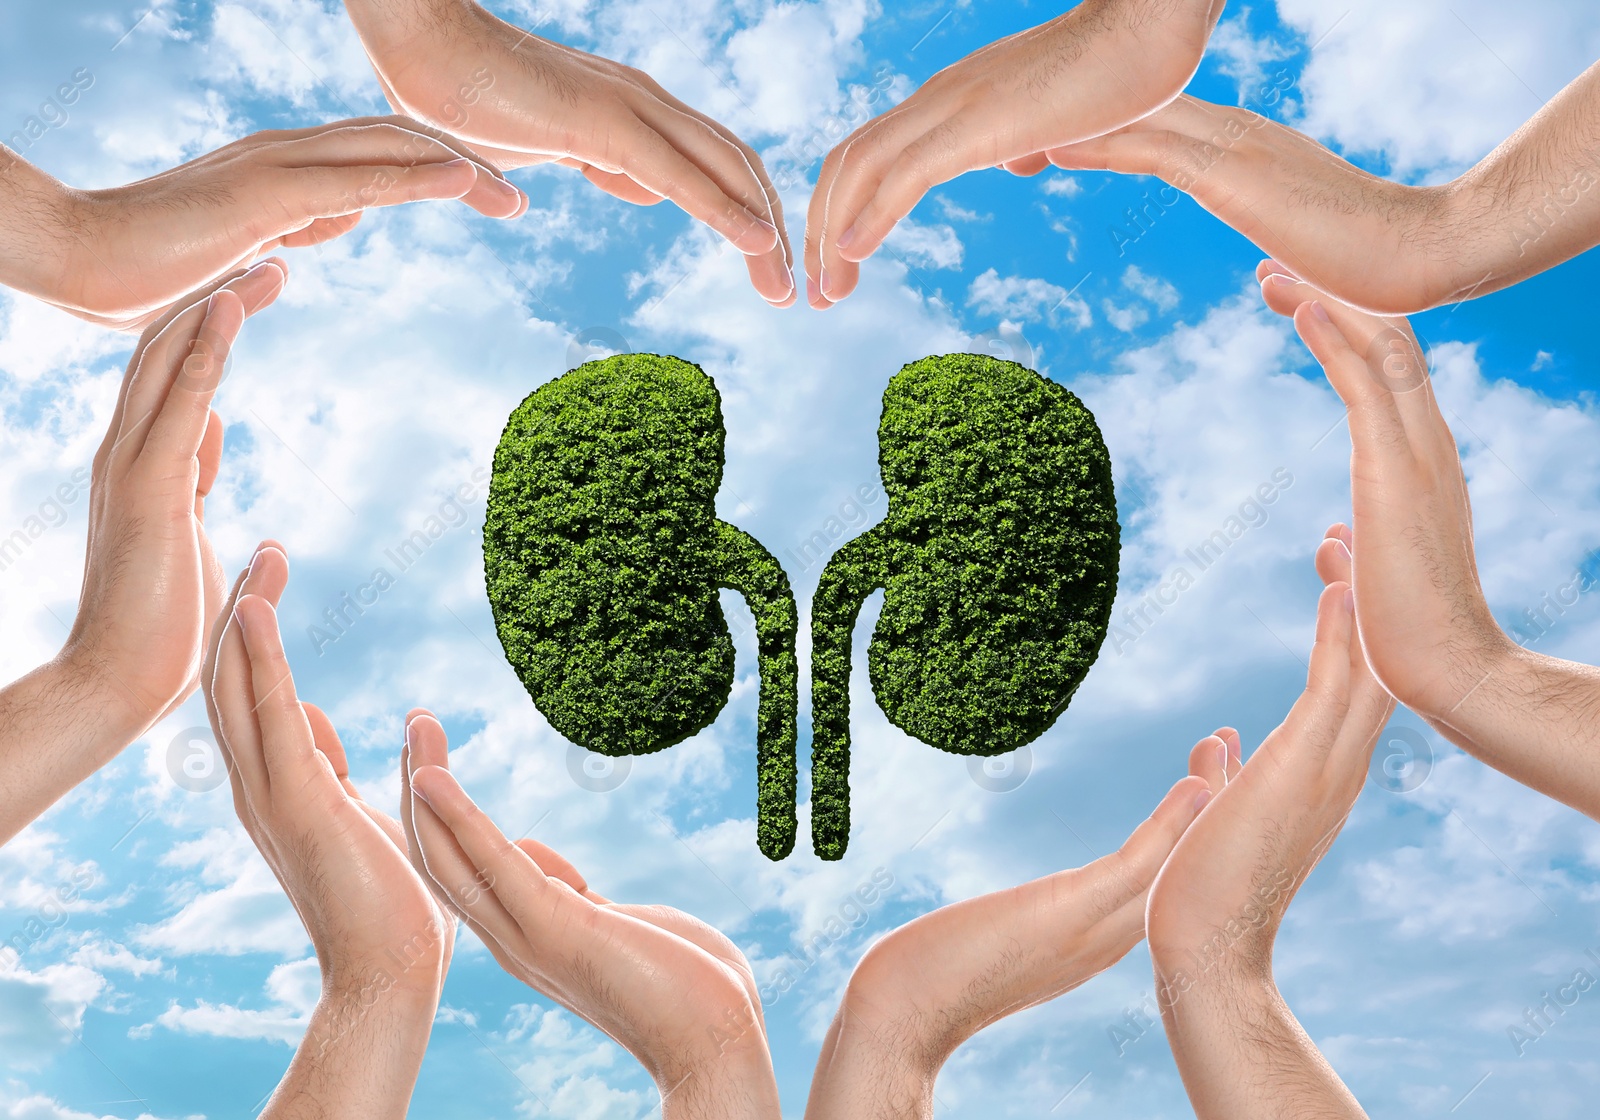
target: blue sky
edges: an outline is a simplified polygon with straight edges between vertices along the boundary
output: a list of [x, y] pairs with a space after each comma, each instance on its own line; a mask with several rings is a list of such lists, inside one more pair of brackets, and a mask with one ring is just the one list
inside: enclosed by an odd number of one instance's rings
[[[343, 242], [288, 254], [295, 274], [281, 302], [249, 325], [216, 406], [228, 425], [225, 464], [207, 518], [230, 571], [264, 535], [285, 541], [295, 570], [281, 616], [301, 692], [331, 712], [369, 797], [392, 802], [401, 717], [415, 703], [442, 714], [467, 786], [512, 835], [526, 829], [566, 853], [611, 898], [677, 904], [727, 929], [769, 985], [787, 968], [794, 984], [766, 1008], [786, 1115], [799, 1117], [821, 1036], [852, 964], [876, 935], [931, 907], [1087, 861], [1117, 845], [1180, 773], [1190, 744], [1226, 721], [1256, 744], [1299, 691], [1316, 594], [1310, 556], [1327, 523], [1346, 516], [1348, 443], [1337, 402], [1285, 324], [1262, 311], [1250, 277], [1260, 253], [1185, 199], [1130, 245], [1112, 235], [1158, 183], [1100, 175], [971, 175], [930, 194], [847, 303], [825, 314], [763, 306], [734, 256], [668, 206], [636, 211], [556, 169], [517, 173], [534, 205], [514, 226], [484, 221], [454, 204], [372, 214]], [[902, 362], [1021, 334], [1039, 367], [1094, 408], [1115, 460], [1125, 540], [1119, 620], [1276, 471], [1290, 477], [1266, 516], [1134, 641], [1108, 647], [1066, 716], [1033, 746], [1027, 780], [1004, 793], [890, 727], [856, 679], [856, 833], [845, 861], [766, 863], [753, 847], [754, 646], [743, 638], [733, 700], [712, 729], [665, 755], [639, 759], [612, 792], [579, 788], [564, 743], [537, 715], [497, 650], [481, 577], [481, 500], [338, 641], [320, 649], [307, 630], [489, 458], [505, 416], [532, 387], [566, 370], [576, 337], [596, 328], [702, 364], [720, 383], [730, 436], [721, 512], [781, 555], [822, 528], [875, 472], [878, 396]], [[1305, 1026], [1373, 1115], [1579, 1117], [1600, 1087], [1600, 1015], [1587, 995], [1519, 1054], [1506, 1030], [1600, 951], [1600, 833], [1592, 823], [1485, 770], [1400, 712], [1392, 738], [1420, 735], [1432, 767], [1405, 793], [1369, 784], [1345, 833], [1295, 904], [1279, 944], [1278, 979]], [[0, 853], [0, 933], [24, 927], [63, 884], [90, 883], [0, 981], [0, 1118], [249, 1116], [280, 1077], [316, 992], [316, 965], [292, 911], [237, 826], [224, 791], [185, 792], [168, 773], [169, 746], [206, 720], [194, 701]], [[1, 10], [0, 131], [9, 136], [78, 68], [95, 82], [26, 156], [81, 187], [144, 176], [254, 130], [382, 110], [380, 96], [339, 7], [309, 0], [136, 4], [91, 1]], [[1235, 103], [1270, 81], [1291, 91], [1279, 114], [1373, 169], [1420, 183], [1446, 179], [1483, 154], [1600, 53], [1600, 19], [1581, 1], [1352, 0], [1231, 6], [1192, 92]], [[506, 1], [496, 11], [639, 66], [745, 135], [792, 183], [784, 197], [797, 241], [820, 138], [859, 105], [884, 106], [978, 45], [1056, 14], [1048, 5], [695, 0], [681, 4]], [[1600, 544], [1600, 425], [1591, 298], [1600, 281], [1592, 253], [1510, 291], [1417, 318], [1434, 351], [1438, 391], [1467, 457], [1486, 588], [1508, 623], [1568, 581]], [[503, 974], [470, 935], [462, 939], [415, 1102], [417, 1116], [608, 1118], [651, 1114], [655, 1094], [631, 1056]], [[1190, 1115], [1159, 1029], [1118, 1048], [1110, 1034], [1152, 989], [1143, 948], [1093, 984], [986, 1031], [954, 1056], [937, 1086], [940, 1116]], [[93, 453], [131, 342], [0, 293], [0, 527], [16, 526]], [[0, 578], [1, 672], [14, 678], [55, 652], [75, 603], [85, 522], [82, 499]], [[1600, 608], [1587, 597], [1562, 615], [1537, 648], [1592, 662], [1600, 655]], [[862, 920], [842, 907], [876, 873], [894, 884]], [[802, 947], [844, 912], [849, 929], [812, 960]], [[803, 614], [820, 571], [788, 563]]]

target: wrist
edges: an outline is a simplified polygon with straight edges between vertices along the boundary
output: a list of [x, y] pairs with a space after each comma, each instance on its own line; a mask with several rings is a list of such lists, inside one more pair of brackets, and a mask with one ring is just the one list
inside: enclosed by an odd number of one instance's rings
[[93, 706], [97, 741], [104, 744], [114, 744], [114, 750], [120, 750], [143, 734], [170, 705], [166, 702], [158, 703], [136, 694], [120, 677], [108, 658], [89, 643], [73, 634], [48, 669], [55, 677], [63, 691]]
[[1462, 627], [1440, 651], [1440, 659], [1445, 668], [1440, 682], [1422, 695], [1395, 697], [1427, 721], [1453, 725], [1460, 719], [1470, 719], [1472, 711], [1499, 688], [1517, 679], [1525, 668], [1524, 650], [1508, 637], [1493, 619], [1486, 618]]

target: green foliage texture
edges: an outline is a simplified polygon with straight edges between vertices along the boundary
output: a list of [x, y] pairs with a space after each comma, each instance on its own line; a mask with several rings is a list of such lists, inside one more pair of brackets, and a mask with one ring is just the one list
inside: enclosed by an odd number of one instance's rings
[[1108, 629], [1118, 576], [1119, 530], [1109, 454], [1092, 414], [1072, 392], [1020, 365], [981, 355], [957, 354], [911, 362], [892, 378], [885, 393], [879, 429], [879, 462], [890, 504], [884, 521], [839, 549], [823, 571], [813, 605], [813, 845], [823, 859], [841, 859], [849, 835], [849, 686], [852, 631], [864, 597], [882, 587], [886, 599], [867, 655], [875, 698], [895, 726], [939, 749], [964, 755], [996, 755], [1029, 743], [1054, 723], [1093, 664]]
[[796, 610], [789, 582], [775, 558], [748, 534], [717, 519], [714, 505], [724, 466], [724, 427], [717, 387], [699, 367], [673, 357], [628, 353], [590, 362], [537, 389], [512, 413], [496, 450], [484, 534], [486, 584], [503, 650], [539, 710], [559, 733], [590, 750], [613, 756], [656, 752], [680, 742], [712, 723], [729, 698], [734, 676], [734, 649], [716, 592], [725, 587], [743, 593], [756, 619], [761, 684], [757, 730], [758, 846], [772, 860], [789, 854], [795, 834], [797, 668], [795, 656]]

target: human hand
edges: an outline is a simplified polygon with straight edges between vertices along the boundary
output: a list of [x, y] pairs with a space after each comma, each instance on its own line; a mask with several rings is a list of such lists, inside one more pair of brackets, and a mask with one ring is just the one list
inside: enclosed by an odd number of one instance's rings
[[176, 168], [129, 185], [101, 190], [71, 190], [49, 180], [29, 195], [53, 199], [17, 238], [27, 251], [5, 282], [89, 321], [127, 331], [147, 326], [184, 294], [279, 247], [305, 247], [337, 237], [355, 227], [365, 209], [425, 199], [460, 199], [488, 216], [510, 218], [526, 210], [526, 198], [483, 159], [455, 140], [402, 117], [373, 117], [303, 129], [257, 133]]
[[1224, 765], [1220, 752], [1204, 743], [1190, 755], [1190, 775], [1179, 781], [1119, 850], [1084, 867], [1060, 872], [1013, 888], [943, 907], [900, 927], [874, 944], [857, 967], [822, 1047], [807, 1108], [807, 1120], [828, 1120], [833, 1117], [892, 1118], [933, 1116], [932, 1090], [940, 1067], [965, 1040], [1003, 1017], [1058, 997], [1115, 964], [1144, 938], [1146, 893], [1169, 853], [1211, 795], [1224, 787]]
[[724, 126], [680, 101], [641, 71], [546, 40], [493, 16], [479, 5], [448, 0], [347, 0], [346, 6], [392, 106], [460, 137], [505, 169], [555, 161], [580, 171], [590, 182], [624, 201], [647, 206], [668, 198], [722, 236], [744, 255], [753, 286], [767, 302], [783, 308], [796, 299], [792, 263], [780, 200], [757, 153]]
[[1115, 129], [1150, 114], [1176, 96], [1195, 71], [1223, 4], [1222, 0], [1084, 0], [1062, 16], [990, 44], [934, 75], [904, 102], [859, 127], [826, 156], [810, 206], [804, 240], [808, 301], [813, 308], [824, 309], [850, 295], [859, 280], [859, 263], [875, 253], [892, 230], [933, 187], [970, 171], [997, 166], [1029, 176], [1049, 166], [1043, 152]]
[[779, 1102], [756, 985], [745, 957], [729, 939], [705, 923], [667, 906], [614, 904], [593, 891], [568, 861], [536, 840], [509, 841], [463, 791], [448, 770], [448, 745], [442, 726], [431, 713], [419, 709], [408, 716], [402, 774], [409, 777], [411, 796], [403, 796], [402, 817], [414, 863], [450, 908], [471, 926], [507, 971], [609, 1035], [642, 1062], [663, 1097], [663, 1117], [778, 1117]]
[[263, 1116], [400, 1116], [411, 1095], [453, 948], [454, 920], [438, 905], [407, 857], [405, 836], [397, 822], [365, 802], [350, 780], [345, 752], [328, 717], [316, 706], [299, 701], [283, 649], [275, 608], [288, 582], [288, 562], [280, 544], [263, 541], [213, 628], [204, 674], [208, 712], [229, 772], [238, 817], [295, 906], [317, 953], [323, 980], [322, 995], [294, 1062]]
[[1228, 727], [1201, 741], [1196, 750], [1226, 757], [1227, 783], [1178, 842], [1150, 889], [1146, 927], [1168, 1038], [1198, 1117], [1235, 1120], [1288, 1116], [1364, 1116], [1358, 1104], [1328, 1066], [1278, 995], [1272, 976], [1272, 952], [1279, 925], [1293, 896], [1339, 833], [1362, 787], [1375, 743], [1394, 705], [1364, 662], [1350, 587], [1349, 558], [1326, 540], [1317, 555], [1317, 568], [1327, 585], [1321, 596], [1305, 691], [1283, 722], [1242, 765], [1239, 734]]
[[1482, 292], [1504, 285], [1463, 275], [1452, 191], [1448, 186], [1415, 187], [1392, 182], [1361, 170], [1303, 134], [1244, 108], [1213, 105], [1186, 95], [1122, 129], [1046, 152], [1049, 163], [1062, 168], [1153, 175], [1182, 192], [1294, 271], [1347, 303], [1388, 314], [1406, 314], [1464, 297], [1464, 286]]
[[1348, 408], [1350, 425], [1353, 526], [1333, 525], [1322, 549], [1353, 558], [1356, 612], [1371, 667], [1388, 691], [1463, 748], [1513, 778], [1600, 820], [1600, 669], [1533, 653], [1512, 641], [1496, 623], [1483, 593], [1475, 558], [1470, 500], [1456, 443], [1440, 411], [1419, 344], [1404, 319], [1380, 319], [1347, 307], [1289, 276], [1278, 262], [1266, 261], [1258, 271], [1269, 307], [1293, 318], [1298, 331]]
[[273, 303], [282, 290], [287, 272], [282, 262], [269, 259], [244, 272], [236, 270], [157, 320], [143, 335], [126, 372], [112, 421], [93, 461], [86, 564], [80, 606], [61, 658], [80, 679], [99, 681], [103, 729], [121, 749], [194, 692], [208, 630], [224, 594], [222, 575], [204, 528], [204, 503], [218, 475], [223, 439], [223, 424], [210, 407], [233, 343], [246, 317]]

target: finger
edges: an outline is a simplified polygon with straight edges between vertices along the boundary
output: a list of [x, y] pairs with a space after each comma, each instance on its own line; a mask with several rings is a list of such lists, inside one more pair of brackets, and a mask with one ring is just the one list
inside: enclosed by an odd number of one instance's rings
[[218, 621], [209, 671], [201, 669], [220, 749], [226, 751], [241, 782], [235, 792], [264, 805], [269, 781], [263, 752], [260, 727], [255, 710], [255, 696], [248, 652], [234, 611], [239, 601], [248, 595], [270, 604], [278, 602], [287, 584], [288, 562], [282, 547], [271, 541], [261, 544]]
[[1325, 585], [1337, 582], [1352, 583], [1353, 555], [1338, 530], [1347, 528], [1341, 524], [1330, 528], [1327, 535], [1320, 544], [1315, 555], [1316, 570]]
[[[562, 892], [552, 891], [546, 877], [532, 857], [510, 842], [469, 797], [446, 769], [429, 765], [412, 770], [413, 791], [457, 844], [472, 873], [469, 881], [440, 882], [452, 904], [490, 933], [502, 947], [513, 946], [523, 939], [522, 920], [538, 921]], [[419, 811], [419, 834], [426, 854], [429, 849], [428, 828]], [[486, 889], [471, 889], [479, 883]], [[528, 937], [537, 941], [536, 932]]]
[[320, 707], [309, 702], [301, 702], [301, 708], [310, 728], [313, 748], [326, 759], [335, 776], [351, 797], [359, 800], [359, 794], [349, 779], [348, 759], [340, 738], [331, 720]]
[[226, 287], [211, 296], [206, 314], [198, 330], [189, 355], [182, 360], [166, 388], [165, 397], [156, 403], [148, 431], [141, 446], [135, 447], [137, 427], [130, 429], [126, 453], [137, 455], [142, 464], [163, 478], [187, 472], [201, 450], [211, 418], [211, 404], [232, 347], [245, 320], [243, 301]]
[[1339, 582], [1328, 585], [1319, 598], [1315, 639], [1310, 658], [1305, 691], [1292, 708], [1283, 725], [1290, 741], [1298, 744], [1293, 757], [1313, 759], [1320, 765], [1335, 741], [1347, 715], [1351, 694], [1351, 644], [1354, 633], [1354, 614], [1349, 585]]
[[464, 199], [479, 184], [474, 162], [463, 157], [442, 163], [411, 166], [381, 165], [265, 169], [255, 180], [260, 199], [260, 217], [253, 228], [256, 240], [265, 242], [303, 228], [314, 219], [339, 217], [363, 210], [423, 201]]
[[[716, 132], [682, 113], [650, 113], [650, 117], [641, 117], [632, 131], [631, 157], [626, 173], [645, 189], [670, 200], [728, 240], [739, 251], [748, 255], [769, 253], [780, 243], [777, 229], [751, 207], [766, 205], [758, 183], [746, 173], [742, 177], [743, 159]], [[734, 179], [746, 180], [734, 186]]]
[[518, 840], [516, 844], [538, 864], [547, 877], [564, 882], [581, 895], [601, 903], [609, 901], [590, 891], [586, 880], [566, 858], [542, 843], [531, 838]]
[[825, 241], [843, 232], [850, 220], [830, 228], [834, 185], [858, 163], [866, 159], [868, 149], [893, 147], [897, 137], [916, 128], [915, 106], [907, 102], [863, 124], [832, 149], [824, 159], [808, 210], [804, 248], [804, 269], [807, 280], [808, 301], [813, 308], [824, 309], [832, 305], [826, 294], [823, 251]]
[[328, 218], [316, 218], [303, 228], [281, 235], [268, 247], [302, 248], [310, 247], [334, 240], [353, 230], [360, 223], [363, 213], [359, 212]]
[[154, 324], [141, 338], [124, 379], [109, 432], [96, 457], [96, 469], [102, 473], [109, 467], [114, 450], [118, 455], [118, 463], [124, 466], [136, 456], [156, 407], [167, 395], [173, 378], [178, 376], [175, 366], [191, 356], [190, 351], [218, 293], [226, 291], [239, 298], [246, 318], [273, 302], [281, 291], [288, 272], [282, 262], [274, 258], [259, 262], [247, 270], [230, 272], [225, 279], [203, 290]]
[[1394, 394], [1372, 376], [1364, 358], [1352, 349], [1344, 334], [1334, 325], [1319, 300], [1301, 305], [1293, 316], [1297, 332], [1327, 374], [1330, 383], [1348, 409], [1352, 440], [1358, 452], [1375, 456], [1379, 462], [1410, 451], [1408, 433]]
[[[759, 254], [747, 254], [747, 266], [753, 286], [773, 306], [786, 307], [793, 303], [797, 295], [793, 274], [794, 261], [784, 220], [781, 198], [758, 154], [736, 134], [720, 122], [686, 104], [646, 77], [647, 87], [657, 99], [722, 141], [721, 147], [712, 142], [708, 151], [723, 160], [709, 162], [696, 157], [696, 162], [714, 178], [722, 188], [777, 231], [777, 239], [771, 251]], [[749, 194], [751, 182], [755, 184], [759, 195]]]
[[626, 174], [609, 172], [575, 160], [570, 162], [579, 167], [587, 180], [608, 194], [635, 205], [652, 206], [664, 201], [663, 197], [641, 186]]
[[224, 440], [224, 427], [220, 418], [215, 412], [208, 409], [206, 426], [198, 452], [199, 472], [196, 488], [196, 497], [202, 499], [211, 493], [219, 472]]
[[1205, 780], [1210, 794], [1214, 796], [1225, 788], [1227, 781], [1228, 748], [1226, 743], [1213, 734], [1201, 740], [1192, 748], [1189, 758], [1189, 773]]
[[1012, 174], [1024, 177], [1031, 177], [1038, 174], [1051, 165], [1049, 159], [1042, 151], [1022, 158], [1004, 162], [1000, 166]]
[[[402, 753], [402, 827], [413, 866], [436, 897], [451, 912], [468, 924], [491, 951], [513, 936], [517, 924], [494, 895], [492, 882], [481, 877], [450, 831], [423, 798], [415, 794], [411, 778], [422, 765], [448, 768], [448, 741], [441, 722], [427, 709], [414, 709], [406, 718], [406, 745]], [[471, 900], [475, 905], [469, 912], [460, 899]]]
[[1213, 795], [1203, 778], [1191, 774], [1175, 783], [1150, 815], [1131, 834], [1118, 851], [1091, 864], [1086, 869], [1097, 875], [1110, 876], [1112, 894], [1124, 904], [1142, 898], [1180, 838]]
[[241, 629], [249, 662], [249, 671], [269, 788], [280, 785], [295, 796], [327, 771], [318, 764], [311, 727], [296, 694], [273, 606], [263, 599], [245, 593], [234, 606], [234, 616]]
[[441, 164], [464, 159], [473, 163], [478, 182], [463, 200], [491, 216], [514, 218], [526, 211], [527, 198], [495, 165], [459, 139], [404, 117], [335, 124], [274, 146], [271, 153], [281, 166], [299, 168], [344, 166], [349, 167], [394, 165], [410, 167], [426, 164]]

